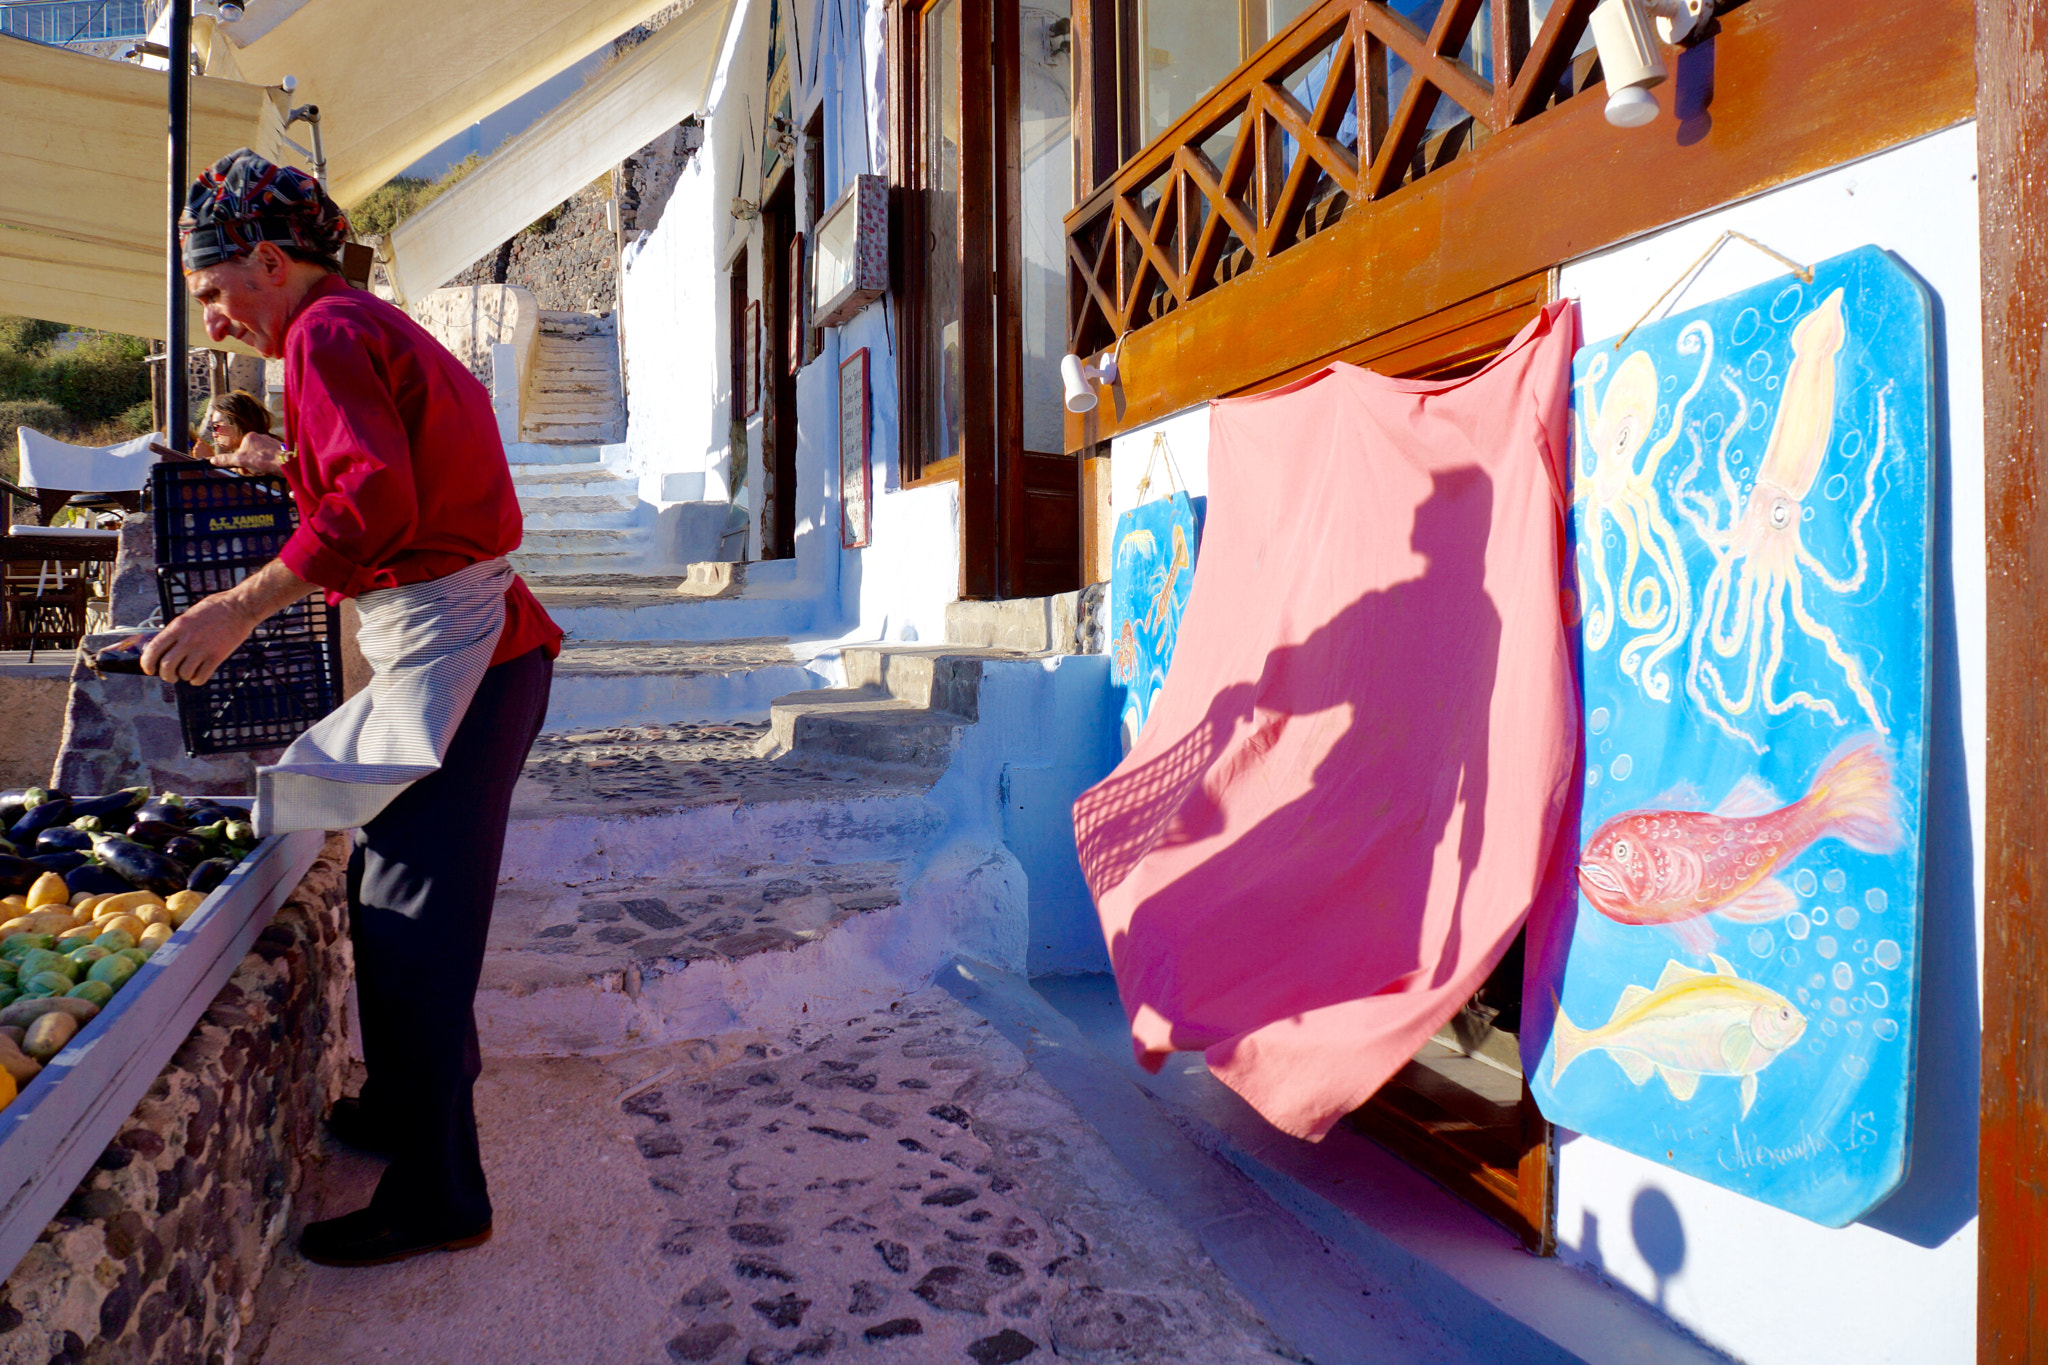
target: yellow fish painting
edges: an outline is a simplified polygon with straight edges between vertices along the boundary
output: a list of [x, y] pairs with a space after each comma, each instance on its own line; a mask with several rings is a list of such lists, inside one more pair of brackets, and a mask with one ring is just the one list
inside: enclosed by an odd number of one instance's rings
[[1553, 1087], [1576, 1058], [1589, 1051], [1606, 1051], [1634, 1084], [1643, 1085], [1654, 1072], [1680, 1102], [1692, 1100], [1702, 1075], [1741, 1077], [1741, 1113], [1746, 1118], [1756, 1098], [1759, 1072], [1800, 1039], [1808, 1021], [1786, 998], [1759, 984], [1742, 979], [1724, 958], [1709, 954], [1715, 970], [1707, 973], [1669, 960], [1654, 989], [1632, 984], [1624, 988], [1607, 1024], [1588, 1030], [1573, 1023], [1559, 1005], [1553, 1042]]

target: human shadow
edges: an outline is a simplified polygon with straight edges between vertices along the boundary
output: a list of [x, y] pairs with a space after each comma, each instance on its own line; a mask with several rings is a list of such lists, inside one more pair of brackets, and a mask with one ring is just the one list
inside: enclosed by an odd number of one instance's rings
[[[1467, 888], [1483, 847], [1491, 704], [1502, 624], [1484, 583], [1494, 486], [1484, 470], [1468, 467], [1435, 472], [1430, 493], [1413, 514], [1410, 545], [1425, 561], [1420, 574], [1361, 596], [1299, 643], [1273, 649], [1256, 681], [1221, 689], [1198, 727], [1162, 755], [1102, 782], [1078, 806], [1082, 861], [1098, 901], [1150, 852], [1227, 837], [1188, 872], [1150, 896], [1110, 947], [1132, 1012], [1148, 1003], [1175, 1024], [1175, 1046], [1196, 1050], [1299, 1014], [1378, 992], [1434, 964], [1445, 973], [1457, 962]], [[1440, 850], [1454, 818], [1458, 885], [1453, 910], [1434, 943], [1425, 920]], [[1301, 890], [1302, 870], [1319, 890]]]

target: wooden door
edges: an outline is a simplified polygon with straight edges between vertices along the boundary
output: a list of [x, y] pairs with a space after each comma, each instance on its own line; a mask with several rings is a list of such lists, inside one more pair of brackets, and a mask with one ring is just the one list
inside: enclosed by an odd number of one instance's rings
[[788, 558], [794, 555], [796, 511], [796, 463], [798, 432], [795, 358], [793, 354], [791, 248], [796, 232], [794, 177], [786, 174], [764, 208], [760, 353], [762, 358], [761, 395], [764, 407], [762, 488], [762, 559]]
[[961, 595], [976, 598], [1040, 595], [1074, 589], [1080, 582], [1079, 461], [1065, 454], [1056, 370], [1064, 345], [1064, 212], [1072, 197], [1068, 57], [1059, 13], [1066, 0], [978, 5], [965, 0], [936, 0], [901, 11], [897, 79], [909, 106], [899, 135], [906, 183], [904, 349], [900, 367], [904, 483], [954, 479], [961, 487]]

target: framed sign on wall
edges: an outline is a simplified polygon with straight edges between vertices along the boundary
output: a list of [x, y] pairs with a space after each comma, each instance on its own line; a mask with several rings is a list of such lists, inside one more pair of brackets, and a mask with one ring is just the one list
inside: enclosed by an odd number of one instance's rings
[[870, 409], [868, 348], [862, 348], [842, 362], [839, 371], [839, 443], [842, 543], [845, 548], [864, 547], [870, 540], [871, 478], [869, 456], [869, 425]]
[[742, 341], [744, 360], [744, 380], [742, 398], [742, 411], [744, 416], [751, 417], [757, 412], [759, 404], [760, 374], [760, 307], [758, 301], [751, 301], [747, 304], [744, 316], [744, 333]]

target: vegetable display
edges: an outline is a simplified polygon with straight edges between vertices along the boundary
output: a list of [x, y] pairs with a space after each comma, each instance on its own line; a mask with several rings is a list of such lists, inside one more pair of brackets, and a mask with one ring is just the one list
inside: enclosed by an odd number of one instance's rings
[[187, 799], [138, 787], [101, 797], [79, 798], [40, 787], [0, 792], [0, 984], [0, 1108], [4, 1108], [131, 978], [144, 961], [188, 920], [257, 842], [244, 811], [202, 798]]

